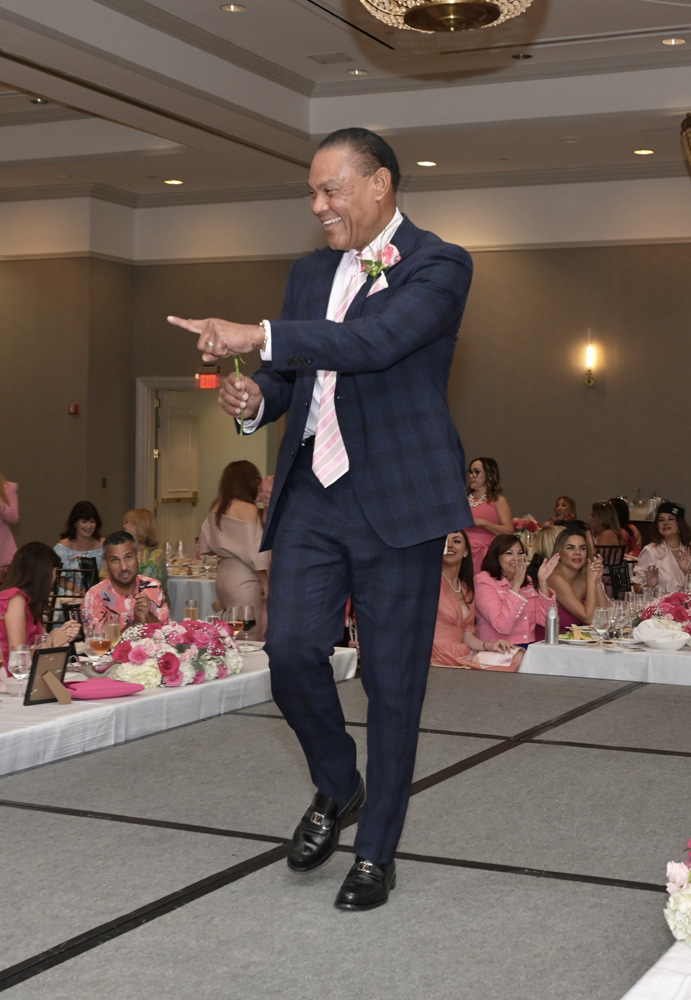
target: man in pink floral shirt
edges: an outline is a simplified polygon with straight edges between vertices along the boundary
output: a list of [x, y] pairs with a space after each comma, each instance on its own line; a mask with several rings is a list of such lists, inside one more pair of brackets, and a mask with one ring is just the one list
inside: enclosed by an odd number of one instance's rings
[[149, 622], [169, 622], [170, 614], [160, 583], [155, 579], [140, 575], [135, 541], [129, 533], [121, 530], [109, 535], [104, 542], [104, 561], [109, 577], [88, 590], [82, 606], [82, 621], [87, 631], [97, 625], [118, 620], [123, 628], [133, 624], [143, 624]]

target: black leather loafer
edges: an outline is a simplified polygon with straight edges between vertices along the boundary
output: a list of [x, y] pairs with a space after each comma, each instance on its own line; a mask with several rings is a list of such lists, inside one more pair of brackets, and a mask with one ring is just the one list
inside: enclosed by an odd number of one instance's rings
[[335, 900], [335, 906], [342, 909], [355, 910], [368, 910], [387, 903], [390, 889], [395, 888], [396, 882], [395, 860], [385, 865], [378, 865], [356, 856], [356, 862], [351, 868]]
[[295, 829], [287, 857], [287, 864], [290, 869], [297, 872], [309, 872], [324, 864], [333, 854], [338, 844], [341, 827], [346, 820], [359, 811], [365, 800], [365, 788], [361, 776], [356, 792], [343, 809], [338, 813], [336, 800], [316, 792], [310, 806]]

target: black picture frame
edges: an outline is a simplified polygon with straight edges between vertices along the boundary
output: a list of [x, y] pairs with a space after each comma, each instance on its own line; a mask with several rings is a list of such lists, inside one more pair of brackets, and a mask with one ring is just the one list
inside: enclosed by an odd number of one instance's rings
[[57, 701], [56, 697], [50, 689], [44, 679], [45, 674], [52, 673], [62, 684], [67, 667], [71, 647], [69, 646], [41, 648], [34, 651], [31, 669], [27, 680], [23, 705], [28, 706]]

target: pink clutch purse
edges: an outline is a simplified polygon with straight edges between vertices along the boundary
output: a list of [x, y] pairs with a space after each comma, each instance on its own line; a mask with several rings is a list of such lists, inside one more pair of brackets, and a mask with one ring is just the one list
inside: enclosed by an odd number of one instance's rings
[[143, 685], [121, 681], [105, 677], [97, 677], [82, 681], [74, 681], [66, 682], [64, 686], [68, 689], [75, 700], [88, 700], [105, 699], [126, 696], [137, 693], [145, 689]]

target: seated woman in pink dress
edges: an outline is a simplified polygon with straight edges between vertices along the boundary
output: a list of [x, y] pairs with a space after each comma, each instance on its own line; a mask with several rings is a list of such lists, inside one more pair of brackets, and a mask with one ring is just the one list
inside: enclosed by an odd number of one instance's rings
[[[44, 632], [42, 616], [47, 607], [50, 593], [55, 579], [56, 571], [61, 565], [60, 559], [53, 549], [41, 542], [30, 542], [19, 548], [11, 561], [0, 595], [0, 651], [3, 663], [7, 663], [9, 649], [12, 645], [25, 644], [32, 645]], [[82, 626], [76, 621], [70, 621], [52, 630], [47, 641], [47, 646], [61, 646], [73, 641]]]
[[512, 535], [514, 531], [511, 508], [502, 491], [498, 465], [493, 458], [482, 457], [471, 460], [467, 475], [468, 489], [468, 500], [474, 517], [474, 525], [466, 529], [471, 549], [475, 576], [480, 572], [483, 560], [493, 539], [501, 535]]
[[561, 631], [566, 631], [571, 624], [590, 624], [596, 607], [607, 607], [610, 603], [603, 584], [603, 565], [601, 555], [594, 555], [594, 548], [586, 532], [574, 526], [568, 525], [555, 541], [554, 552], [560, 559], [548, 581], [556, 596]]
[[472, 558], [465, 531], [459, 531], [448, 534], [443, 562], [440, 595], [431, 661], [433, 665], [473, 668], [496, 669], [507, 669], [501, 664], [510, 662], [516, 649], [511, 644], [503, 640], [493, 642], [479, 639], [475, 633], [475, 623]]
[[525, 647], [535, 640], [536, 625], [545, 625], [548, 609], [554, 602], [554, 592], [550, 590], [547, 582], [559, 560], [558, 554], [542, 563], [537, 572], [538, 590], [526, 575], [526, 559], [522, 543], [516, 535], [497, 537], [491, 544], [484, 560], [482, 570], [475, 580], [475, 605], [477, 616], [477, 633], [480, 638], [492, 641], [503, 639], [519, 647], [508, 669], [517, 670], [523, 657]]

